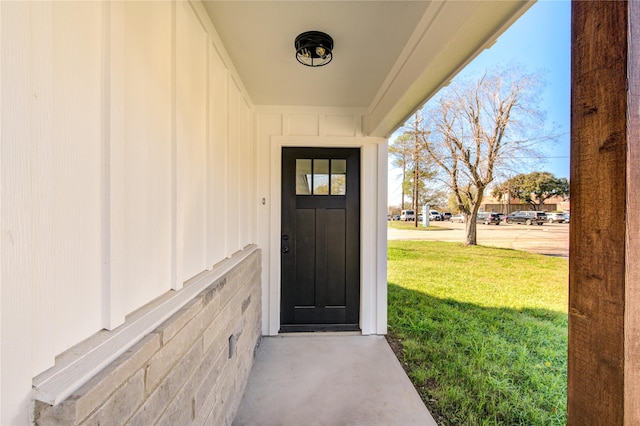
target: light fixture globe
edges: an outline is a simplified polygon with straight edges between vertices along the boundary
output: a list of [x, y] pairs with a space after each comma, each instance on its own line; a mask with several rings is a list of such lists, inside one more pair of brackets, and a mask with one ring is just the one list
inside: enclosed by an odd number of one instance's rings
[[325, 65], [332, 61], [333, 40], [330, 36], [322, 32], [316, 31], [308, 31], [297, 36], [295, 40], [296, 58], [301, 64], [312, 67], [317, 67]]

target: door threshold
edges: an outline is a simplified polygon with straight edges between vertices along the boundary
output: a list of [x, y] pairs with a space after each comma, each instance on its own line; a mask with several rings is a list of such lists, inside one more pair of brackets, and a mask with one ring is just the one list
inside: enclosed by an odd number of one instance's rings
[[315, 331], [313, 332], [279, 332], [276, 337], [307, 337], [311, 336], [320, 337], [346, 336], [362, 336], [361, 331]]
[[308, 332], [312, 333], [333, 332], [362, 332], [358, 324], [290, 324], [282, 325], [280, 327], [279, 333], [303, 333]]

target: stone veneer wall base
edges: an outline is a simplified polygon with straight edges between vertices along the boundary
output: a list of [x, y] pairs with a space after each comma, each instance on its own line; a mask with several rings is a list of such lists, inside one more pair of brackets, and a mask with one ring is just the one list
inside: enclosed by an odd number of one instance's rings
[[225, 275], [210, 285], [193, 300], [62, 402], [54, 407], [35, 400], [34, 420], [37, 425], [149, 425], [153, 424], [176, 425], [230, 425], [234, 418], [247, 382], [261, 334], [261, 251], [257, 251]]

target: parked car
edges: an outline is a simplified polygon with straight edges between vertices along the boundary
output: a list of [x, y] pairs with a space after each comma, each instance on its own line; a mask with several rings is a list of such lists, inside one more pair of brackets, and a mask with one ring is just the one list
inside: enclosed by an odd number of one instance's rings
[[429, 220], [438, 221], [440, 221], [442, 218], [439, 212], [435, 210], [430, 210], [429, 213]]
[[400, 215], [397, 215], [397, 214], [393, 216], [392, 220], [395, 221], [399, 221], [400, 219]]
[[547, 221], [547, 217], [545, 212], [539, 211], [518, 211], [511, 214], [507, 215], [506, 220], [507, 223], [515, 223], [519, 224], [523, 223], [529, 225], [536, 223], [539, 225], [543, 225]]
[[556, 223], [554, 222], [560, 223], [564, 223], [565, 221], [565, 217], [564, 213], [560, 212], [549, 212], [551, 213], [547, 213], [547, 221], [550, 223]]
[[565, 213], [564, 215], [565, 221], [565, 223], [569, 223], [570, 221], [570, 213]]
[[479, 223], [489, 224], [494, 223], [499, 224], [500, 220], [498, 214], [493, 212], [489, 213], [490, 212], [479, 212], [476, 217], [476, 222]]
[[483, 213], [481, 222], [485, 224], [485, 225], [494, 224], [499, 225], [501, 221], [501, 219], [498, 213], [492, 213]]
[[500, 221], [504, 221], [506, 217], [504, 213], [497, 213], [498, 217], [499, 217]]
[[514, 212], [510, 213], [505, 216], [504, 221], [507, 223], [512, 223], [511, 221], [513, 217], [515, 217], [516, 214], [520, 212], [515, 211], [517, 212]]
[[443, 221], [448, 220], [450, 220], [452, 216], [450, 212], [445, 212], [441, 214], [442, 218]]
[[415, 219], [415, 215], [413, 210], [403, 210], [401, 211], [400, 220], [403, 221], [414, 221]]
[[456, 223], [454, 222], [464, 223], [466, 220], [464, 215], [462, 214], [457, 214], [452, 216], [451, 215], [450, 221]]

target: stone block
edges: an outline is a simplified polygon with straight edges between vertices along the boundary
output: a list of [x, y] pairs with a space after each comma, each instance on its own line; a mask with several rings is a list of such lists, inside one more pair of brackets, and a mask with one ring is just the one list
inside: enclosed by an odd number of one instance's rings
[[203, 310], [198, 314], [198, 320], [201, 321], [202, 329], [205, 330], [214, 322], [221, 313], [221, 309], [219, 303], [219, 298], [216, 298], [210, 303], [204, 306]]
[[144, 398], [143, 370], [140, 370], [119, 389], [93, 414], [86, 419], [81, 425], [85, 426], [123, 425], [135, 411], [142, 402]]
[[[220, 391], [222, 396], [221, 415], [219, 419], [226, 425], [231, 423], [237, 411], [242, 395], [238, 395], [235, 391], [235, 374], [225, 374], [223, 382]], [[231, 369], [235, 372], [235, 367]]]
[[203, 344], [206, 349], [217, 339], [223, 338], [224, 339], [228, 339], [229, 335], [221, 337], [223, 331], [227, 329], [232, 316], [231, 306], [225, 306], [215, 318], [215, 319], [208, 324], [206, 324], [206, 328], [203, 333]]
[[179, 362], [185, 351], [193, 345], [194, 341], [200, 338], [202, 333], [201, 322], [196, 318], [192, 318], [179, 332], [150, 359], [146, 372], [145, 387], [147, 393], [153, 392], [156, 386], [158, 386], [165, 376], [171, 372], [177, 362]]
[[234, 296], [237, 294], [238, 290], [242, 288], [242, 284], [240, 286], [236, 280], [228, 280], [226, 286], [221, 290], [220, 295], [220, 307], [224, 307], [233, 300]]
[[76, 404], [77, 414], [79, 419], [83, 419], [103, 402], [106, 395], [109, 395], [129, 377], [144, 367], [146, 363], [160, 348], [160, 337], [156, 334], [149, 334], [117, 360], [82, 387], [78, 391], [81, 395]]
[[190, 423], [194, 420], [196, 409], [195, 396], [200, 389], [205, 386], [203, 383], [207, 377], [207, 373], [211, 371], [216, 360], [216, 355], [210, 352], [203, 354], [191, 375], [186, 379], [185, 383], [160, 419], [159, 424], [176, 425], [186, 424], [185, 419]]
[[251, 302], [251, 295], [250, 295], [245, 299], [243, 301], [241, 307], [241, 311], [244, 315], [245, 312], [248, 308]]
[[222, 409], [220, 404], [219, 403], [214, 411], [213, 411], [208, 419], [206, 424], [209, 426], [225, 426], [224, 419], [224, 410]]
[[194, 419], [193, 398], [185, 392], [181, 392], [172, 402], [154, 425], [178, 426], [179, 425], [190, 425]]
[[221, 289], [221, 305], [223, 306], [231, 300], [238, 290], [244, 287], [249, 282], [251, 277], [259, 267], [259, 265], [256, 260], [257, 258], [255, 254], [242, 262], [227, 275], [227, 285]]
[[203, 297], [199, 297], [186, 305], [173, 315], [156, 329], [155, 332], [161, 334], [162, 338], [162, 344], [165, 345], [188, 323], [203, 309]]
[[222, 350], [216, 360], [214, 365], [199, 389], [196, 392], [195, 400], [196, 414], [196, 424], [210, 424], [217, 425], [224, 420], [225, 407], [233, 400], [237, 400], [239, 405], [242, 394], [233, 395], [235, 377], [237, 373], [237, 367], [234, 366], [235, 359], [228, 359], [228, 350]]
[[79, 424], [76, 418], [76, 411], [75, 404], [77, 397], [71, 396], [66, 400], [57, 406], [53, 406], [36, 400], [34, 406], [34, 424], [40, 426], [62, 426], [77, 425]]
[[216, 419], [216, 413], [220, 412], [218, 402], [213, 398], [213, 394], [212, 394], [205, 405], [202, 410], [199, 414], [197, 412], [193, 425], [202, 426], [217, 426]]
[[202, 356], [202, 345], [200, 339], [191, 346], [185, 356], [175, 362], [175, 366], [169, 373], [148, 397], [138, 412], [136, 412], [129, 423], [133, 426], [137, 425], [142, 426], [153, 424], [160, 417], [171, 401], [173, 400], [185, 383], [186, 379], [196, 367]]
[[203, 379], [207, 371], [210, 370], [218, 356], [222, 353], [226, 353], [227, 349], [228, 341], [223, 343], [222, 339], [218, 339], [215, 343], [210, 345], [206, 348], [203, 344], [203, 358], [201, 363], [198, 367], [198, 373], [202, 375]]
[[216, 393], [214, 392], [217, 382], [221, 380], [222, 372], [228, 358], [226, 351], [221, 353], [218, 353], [209, 369], [204, 374], [204, 379], [195, 393], [195, 409], [196, 413], [199, 413], [213, 392], [214, 400], [218, 400]]
[[206, 305], [212, 301], [219, 297], [220, 290], [226, 285], [226, 277], [224, 277], [212, 283], [213, 284], [203, 291], [202, 295], [203, 297], [203, 303]]

